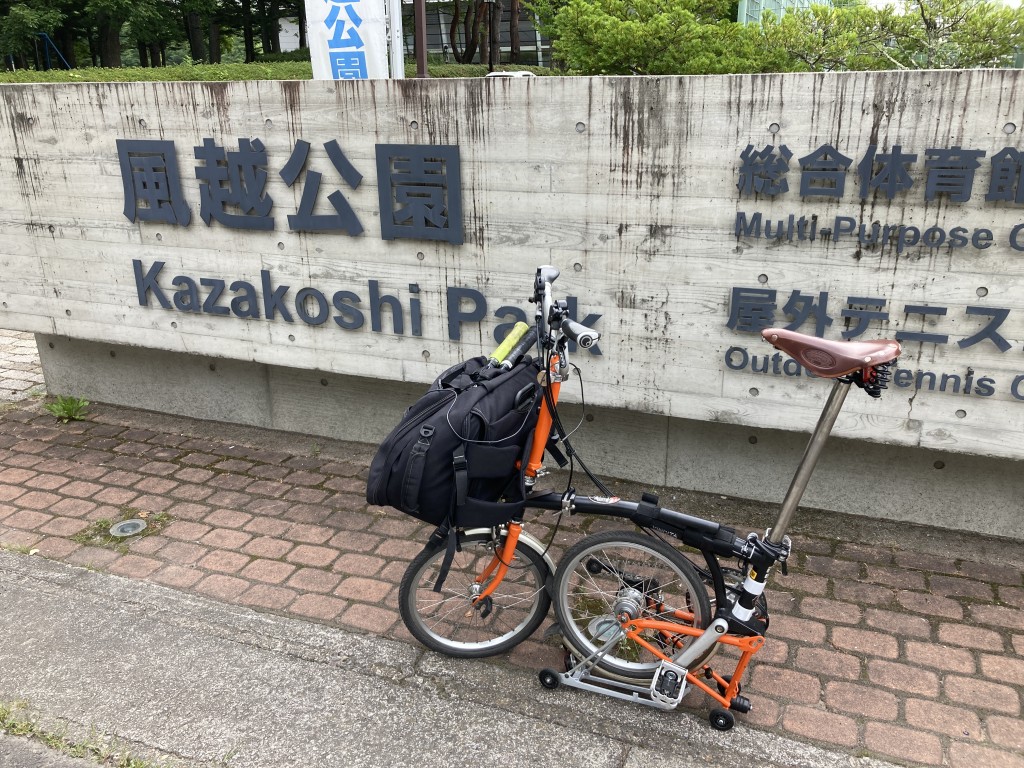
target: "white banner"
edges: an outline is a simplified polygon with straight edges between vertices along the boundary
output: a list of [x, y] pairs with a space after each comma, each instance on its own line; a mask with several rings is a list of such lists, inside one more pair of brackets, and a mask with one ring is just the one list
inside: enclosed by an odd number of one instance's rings
[[[385, 0], [306, 0], [307, 29], [314, 79], [385, 79], [389, 77], [387, 20]], [[398, 72], [395, 76], [402, 77], [404, 73]]]

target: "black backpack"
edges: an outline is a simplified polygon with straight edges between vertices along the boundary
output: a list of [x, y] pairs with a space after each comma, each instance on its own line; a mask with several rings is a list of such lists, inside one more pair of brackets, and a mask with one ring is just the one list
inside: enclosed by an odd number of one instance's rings
[[487, 365], [487, 358], [477, 357], [452, 367], [439, 376], [424, 396], [407, 410], [401, 421], [380, 446], [370, 466], [366, 496], [370, 504], [389, 506], [429, 523], [450, 528], [490, 527], [509, 521], [521, 513], [525, 506], [524, 472], [539, 411], [539, 364], [528, 359], [505, 371]]

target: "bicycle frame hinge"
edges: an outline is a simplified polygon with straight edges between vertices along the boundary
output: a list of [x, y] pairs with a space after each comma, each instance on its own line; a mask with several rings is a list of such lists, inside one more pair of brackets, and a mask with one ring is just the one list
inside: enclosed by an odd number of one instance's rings
[[575, 503], [576, 493], [575, 488], [569, 488], [563, 495], [561, 501], [561, 512], [566, 513], [573, 514], [576, 508]]

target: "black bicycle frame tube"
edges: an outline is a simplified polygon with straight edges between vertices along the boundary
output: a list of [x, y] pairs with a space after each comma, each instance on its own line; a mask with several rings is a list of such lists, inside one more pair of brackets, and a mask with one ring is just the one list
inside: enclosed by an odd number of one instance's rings
[[[736, 538], [734, 530], [714, 522], [662, 507], [649, 508], [641, 511], [641, 503], [613, 498], [582, 496], [573, 496], [571, 500], [572, 512], [577, 513], [628, 519], [641, 526], [658, 528], [699, 549], [704, 549], [704, 542], [718, 544], [711, 549], [724, 556], [741, 556], [746, 540]], [[528, 497], [526, 507], [556, 511], [564, 509], [563, 495], [557, 492], [551, 491]]]
[[[600, 497], [574, 496], [571, 501], [574, 513], [588, 514], [627, 518], [633, 517], [640, 506], [638, 502], [632, 502], [619, 499], [604, 499]], [[679, 516], [678, 527], [691, 529], [705, 534], [715, 536], [721, 527], [719, 524], [670, 510], [659, 510]], [[558, 511], [563, 505], [563, 495], [554, 491], [530, 496], [527, 501], [527, 507]]]

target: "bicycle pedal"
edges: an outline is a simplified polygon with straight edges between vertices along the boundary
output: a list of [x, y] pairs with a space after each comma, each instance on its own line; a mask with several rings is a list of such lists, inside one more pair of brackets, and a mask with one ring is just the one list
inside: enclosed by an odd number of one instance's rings
[[652, 678], [650, 686], [650, 695], [653, 700], [661, 704], [663, 708], [674, 709], [681, 701], [687, 690], [686, 678], [687, 670], [673, 663], [663, 660]]

